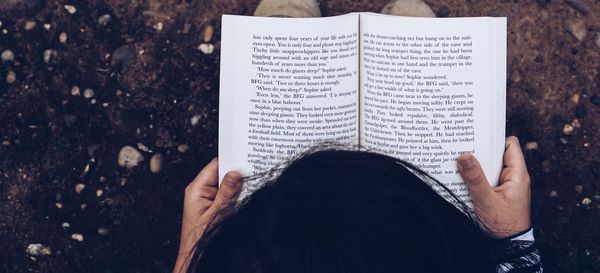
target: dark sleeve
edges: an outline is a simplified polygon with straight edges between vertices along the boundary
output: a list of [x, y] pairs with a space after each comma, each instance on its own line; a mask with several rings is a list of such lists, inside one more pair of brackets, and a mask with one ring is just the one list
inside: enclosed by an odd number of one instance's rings
[[495, 255], [496, 265], [496, 272], [501, 273], [543, 273], [543, 268], [541, 262], [540, 253], [536, 246], [533, 236], [533, 230], [532, 228], [519, 234], [500, 240]]

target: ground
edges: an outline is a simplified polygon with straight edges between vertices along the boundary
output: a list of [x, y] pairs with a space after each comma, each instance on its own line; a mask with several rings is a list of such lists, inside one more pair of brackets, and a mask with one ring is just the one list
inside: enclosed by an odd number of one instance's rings
[[[220, 24], [221, 14], [251, 14], [259, 1], [142, 0], [4, 0], [0, 7], [0, 52], [4, 52], [0, 69], [0, 272], [169, 272], [176, 256], [183, 189], [198, 170], [217, 154]], [[463, 0], [427, 0], [438, 16], [505, 16], [509, 18], [508, 45], [507, 134], [518, 136], [524, 149], [532, 181], [533, 215], [536, 237], [544, 258], [546, 272], [600, 272], [600, 88], [600, 3], [596, 0], [531, 0], [525, 1]], [[321, 6], [324, 17], [355, 11], [379, 11], [388, 0], [369, 1], [323, 0]], [[137, 148], [146, 160], [130, 170], [117, 164], [117, 156], [125, 144]], [[198, 48], [202, 43], [214, 45], [214, 52], [207, 54]], [[153, 172], [149, 164], [154, 154], [161, 154], [163, 160], [154, 160]]]

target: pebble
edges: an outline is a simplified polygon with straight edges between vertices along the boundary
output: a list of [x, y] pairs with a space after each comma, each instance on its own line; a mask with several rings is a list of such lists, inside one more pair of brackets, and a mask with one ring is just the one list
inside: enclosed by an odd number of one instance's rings
[[139, 150], [146, 152], [150, 152], [150, 151], [149, 147], [148, 147], [142, 143], [137, 143], [137, 146]]
[[63, 222], [61, 226], [62, 226], [63, 229], [66, 229], [70, 227], [70, 224], [67, 222]]
[[108, 228], [104, 227], [99, 227], [97, 231], [99, 235], [105, 236], [109, 235], [110, 232]]
[[20, 15], [29, 16], [33, 16], [41, 10], [43, 6], [43, 0], [11, 0], [7, 1], [1, 1], [0, 8], [0, 15], [15, 16], [22, 16]]
[[531, 141], [526, 143], [525, 148], [527, 150], [537, 150], [538, 148], [538, 143], [534, 141]]
[[74, 85], [71, 89], [71, 95], [74, 96], [80, 96], [80, 89], [79, 87], [75, 85], [75, 87]]
[[154, 29], [158, 31], [161, 31], [163, 29], [164, 25], [162, 22], [159, 22], [154, 25], [153, 26]]
[[182, 30], [180, 31], [184, 34], [188, 34], [190, 32], [192, 25], [189, 23], [185, 23], [183, 26]]
[[103, 190], [101, 189], [97, 189], [96, 192], [96, 196], [99, 197], [103, 195]]
[[589, 14], [593, 12], [592, 11], [589, 5], [580, 0], [566, 0], [566, 3], [573, 8], [579, 12], [584, 16]]
[[121, 73], [127, 70], [136, 60], [136, 50], [134, 45], [128, 44], [127, 45], [123, 45], [118, 48], [112, 53], [111, 60], [111, 65], [116, 65], [121, 64]]
[[435, 14], [429, 6], [428, 4], [421, 0], [405, 0], [401, 1], [392, 1], [388, 4], [382, 9], [381, 13], [401, 16], [420, 17], [435, 17]]
[[26, 250], [27, 253], [32, 256], [37, 256], [44, 255], [42, 256], [51, 255], [52, 253], [51, 248], [45, 245], [41, 244], [29, 244]]
[[82, 210], [86, 209], [87, 208], [87, 204], [83, 203], [85, 204], [81, 204], [80, 207]]
[[75, 191], [78, 195], [79, 194], [84, 190], [85, 186], [85, 184], [79, 183], [78, 184], [77, 183], [75, 187]]
[[581, 194], [583, 191], [583, 186], [581, 185], [576, 185], [574, 188], [575, 192], [579, 194]]
[[15, 82], [16, 80], [16, 76], [15, 72], [11, 70], [12, 71], [8, 71], [6, 78], [6, 82], [10, 84], [11, 83]]
[[3, 62], [12, 62], [14, 59], [14, 54], [11, 50], [7, 49], [1, 53], [0, 57]]
[[182, 153], [185, 153], [189, 150], [189, 146], [186, 144], [180, 144], [179, 146], [178, 144], [177, 150]]
[[194, 115], [190, 120], [191, 125], [195, 127], [199, 122], [202, 116], [200, 115]]
[[24, 24], [24, 29], [27, 31], [29, 31], [35, 28], [37, 24], [35, 21], [26, 21], [25, 26]]
[[581, 127], [581, 123], [580, 123], [579, 119], [575, 118], [577, 119], [574, 119], [571, 123], [572, 127], [576, 129]]
[[78, 233], [73, 233], [71, 236], [72, 239], [80, 242], [84, 241], [84, 236], [82, 234]]
[[84, 98], [89, 99], [93, 97], [95, 96], [93, 95], [95, 95], [93, 90], [89, 88], [86, 88], [83, 93]]
[[72, 5], [64, 5], [64, 9], [70, 14], [75, 14], [77, 11], [76, 7]]
[[59, 209], [61, 209], [63, 206], [63, 204], [59, 202], [55, 203], [55, 206]]
[[595, 40], [595, 44], [599, 49], [600, 47], [600, 32], [596, 34]]
[[111, 15], [107, 14], [103, 14], [105, 15], [100, 16], [97, 21], [99, 25], [104, 26], [106, 26], [109, 22], [111, 19]]
[[574, 37], [579, 41], [581, 41], [585, 38], [587, 34], [587, 30], [585, 22], [581, 19], [577, 18], [578, 19], [569, 19], [565, 20], [564, 25], [565, 29]]
[[563, 128], [563, 132], [565, 135], [569, 135], [573, 134], [574, 131], [574, 127], [570, 124], [565, 124]]
[[58, 54], [56, 50], [48, 49], [46, 50], [45, 50], [43, 54], [43, 58], [44, 62], [48, 64], [54, 60], [57, 56]]
[[208, 25], [204, 28], [203, 35], [203, 41], [206, 43], [208, 43], [212, 38], [214, 32], [214, 28], [210, 25]]
[[442, 6], [437, 10], [436, 15], [438, 17], [448, 17], [450, 13], [450, 9], [446, 6]]
[[592, 202], [592, 200], [591, 199], [586, 197], [587, 198], [583, 198], [581, 202], [581, 204], [586, 205], [586, 206], [591, 204]]
[[205, 43], [203, 43], [198, 46], [198, 50], [205, 54], [212, 54], [214, 50], [214, 46], [211, 44]]
[[144, 160], [144, 156], [136, 149], [131, 146], [127, 145], [123, 147], [122, 147], [119, 153], [118, 158], [118, 164], [122, 167], [124, 167], [128, 169], [131, 169], [135, 167], [139, 164], [139, 162]]
[[557, 191], [554, 190], [550, 192], [549, 196], [553, 198], [557, 197], [558, 195]]
[[599, 96], [595, 94], [591, 96], [590, 97], [590, 102], [595, 105], [598, 106], [600, 106], [600, 96]]
[[574, 105], [578, 105], [580, 100], [580, 95], [577, 93], [576, 93], [572, 95], [570, 99], [571, 101]]
[[67, 36], [68, 37], [66, 33], [65, 32], [61, 32], [59, 36], [59, 42], [65, 44], [67, 40]]
[[153, 155], [150, 161], [150, 169], [152, 173], [159, 173], [162, 169], [164, 158], [161, 153], [158, 153]]

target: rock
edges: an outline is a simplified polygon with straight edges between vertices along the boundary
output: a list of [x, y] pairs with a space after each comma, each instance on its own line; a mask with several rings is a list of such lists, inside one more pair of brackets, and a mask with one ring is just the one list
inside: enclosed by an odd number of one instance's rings
[[214, 49], [214, 45], [206, 43], [203, 43], [199, 45], [197, 49], [201, 51], [201, 52], [205, 54], [209, 54], [213, 53]]
[[16, 81], [17, 77], [16, 79], [16, 73], [14, 71], [10, 70], [11, 71], [8, 71], [6, 78], [6, 82], [10, 84]]
[[71, 236], [72, 239], [80, 242], [84, 241], [84, 238], [82, 234], [78, 233], [73, 233]]
[[77, 183], [75, 187], [75, 191], [78, 195], [79, 194], [84, 190], [85, 186], [85, 184], [79, 183], [78, 184]]
[[43, 59], [45, 63], [50, 64], [58, 55], [57, 51], [56, 50], [48, 49], [44, 51], [43, 55]]
[[421, 0], [395, 0], [387, 4], [381, 11], [382, 14], [394, 15], [399, 16], [422, 17], [435, 17], [435, 14], [429, 6], [429, 5]]
[[581, 202], [582, 205], [586, 205], [586, 206], [591, 204], [592, 202], [592, 200], [591, 199], [586, 197], [587, 198], [583, 198]]
[[563, 132], [565, 135], [569, 135], [573, 134], [574, 131], [574, 127], [570, 124], [565, 124], [563, 128]]
[[65, 44], [67, 40], [68, 37], [66, 33], [65, 32], [61, 32], [59, 36], [59, 42], [63, 44]]
[[191, 125], [195, 127], [199, 122], [202, 117], [201, 115], [194, 115], [190, 120]]
[[62, 203], [58, 202], [56, 202], [55, 205], [55, 207], [59, 208], [57, 209], [62, 209], [63, 205]]
[[142, 143], [137, 143], [137, 146], [139, 150], [146, 152], [150, 152], [150, 148], [145, 145]]
[[593, 12], [589, 5], [580, 0], [566, 0], [566, 3], [573, 8], [579, 12], [583, 15], [587, 15]]
[[118, 48], [112, 53], [111, 60], [111, 66], [120, 65], [120, 69], [122, 73], [126, 71], [129, 67], [135, 63], [137, 57], [136, 52], [135, 46], [130, 44], [126, 44], [128, 45], [123, 45]]
[[580, 100], [580, 95], [577, 93], [573, 94], [570, 98], [571, 102], [575, 105], [578, 105]]
[[97, 231], [99, 235], [105, 236], [109, 235], [110, 232], [108, 228], [104, 227], [99, 227]]
[[0, 57], [3, 62], [10, 62], [14, 61], [14, 54], [11, 50], [7, 49], [1, 53]]
[[97, 189], [96, 192], [96, 196], [99, 197], [103, 195], [103, 190], [101, 189]]
[[450, 13], [450, 9], [446, 6], [442, 6], [437, 10], [436, 15], [438, 17], [448, 17]]
[[538, 148], [538, 143], [534, 141], [531, 141], [526, 143], [525, 148], [527, 150], [537, 150]]
[[26, 250], [27, 253], [32, 256], [44, 256], [51, 255], [52, 253], [51, 248], [47, 246], [42, 244], [29, 244]]
[[63, 222], [61, 225], [63, 229], [66, 229], [70, 227], [70, 224], [67, 222]]
[[590, 102], [595, 105], [598, 106], [600, 106], [600, 96], [599, 96], [595, 94], [591, 96], [590, 97]]
[[578, 19], [569, 19], [565, 20], [564, 25], [564, 27], [568, 32], [570, 34], [574, 37], [579, 41], [581, 41], [586, 37], [587, 33], [587, 28], [585, 23], [582, 19], [576, 18]]
[[600, 47], [600, 32], [596, 34], [595, 40], [595, 44], [599, 49]]
[[214, 28], [210, 25], [208, 25], [204, 28], [203, 35], [203, 42], [208, 43], [212, 38], [214, 32]]
[[164, 24], [161, 22], [159, 22], [155, 24], [154, 23], [153, 28], [158, 31], [162, 31], [164, 27]]
[[64, 9], [70, 14], [75, 14], [77, 11], [76, 7], [72, 5], [64, 5]]
[[84, 98], [89, 99], [93, 97], [94, 97], [95, 94], [93, 90], [89, 88], [86, 88], [83, 93]]
[[38, 13], [42, 8], [44, 4], [44, 0], [3, 0], [0, 5], [0, 16], [13, 16], [16, 18], [23, 16], [29, 17], [34, 15]]
[[35, 28], [37, 24], [35, 21], [26, 21], [25, 26], [24, 24], [24, 29], [27, 31], [29, 31]]
[[557, 197], [558, 195], [557, 191], [554, 190], [550, 192], [549, 196], [553, 198]]
[[160, 153], [158, 153], [153, 155], [150, 161], [150, 168], [151, 172], [155, 173], [159, 173], [162, 169], [164, 158]]
[[189, 146], [186, 144], [180, 144], [179, 146], [178, 144], [177, 150], [181, 153], [185, 153], [189, 150]]
[[579, 120], [580, 119], [575, 118], [571, 123], [571, 126], [576, 129], [581, 128], [581, 124]]
[[80, 96], [80, 88], [76, 85], [74, 85], [71, 89], [70, 93], [71, 93], [72, 96]]
[[139, 164], [139, 162], [144, 160], [144, 156], [137, 150], [134, 147], [126, 145], [120, 150], [118, 157], [118, 164], [122, 167], [124, 167], [128, 169], [131, 169], [135, 167]]
[[99, 25], [104, 26], [105, 26], [109, 23], [111, 19], [111, 15], [107, 14], [103, 14], [105, 15], [100, 16], [97, 21]]

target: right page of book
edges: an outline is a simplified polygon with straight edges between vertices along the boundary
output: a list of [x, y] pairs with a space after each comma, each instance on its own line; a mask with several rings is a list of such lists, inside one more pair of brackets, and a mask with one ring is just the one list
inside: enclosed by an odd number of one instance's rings
[[475, 18], [423, 18], [392, 16], [367, 13], [361, 13], [360, 22], [361, 51], [360, 56], [361, 76], [360, 87], [360, 144], [367, 149], [389, 155], [409, 162], [430, 174], [445, 185], [464, 201], [470, 203], [469, 193], [458, 172], [456, 159], [464, 152], [473, 153], [479, 160], [490, 183], [496, 186], [502, 165], [505, 138], [506, 42], [506, 18], [479, 17]]

